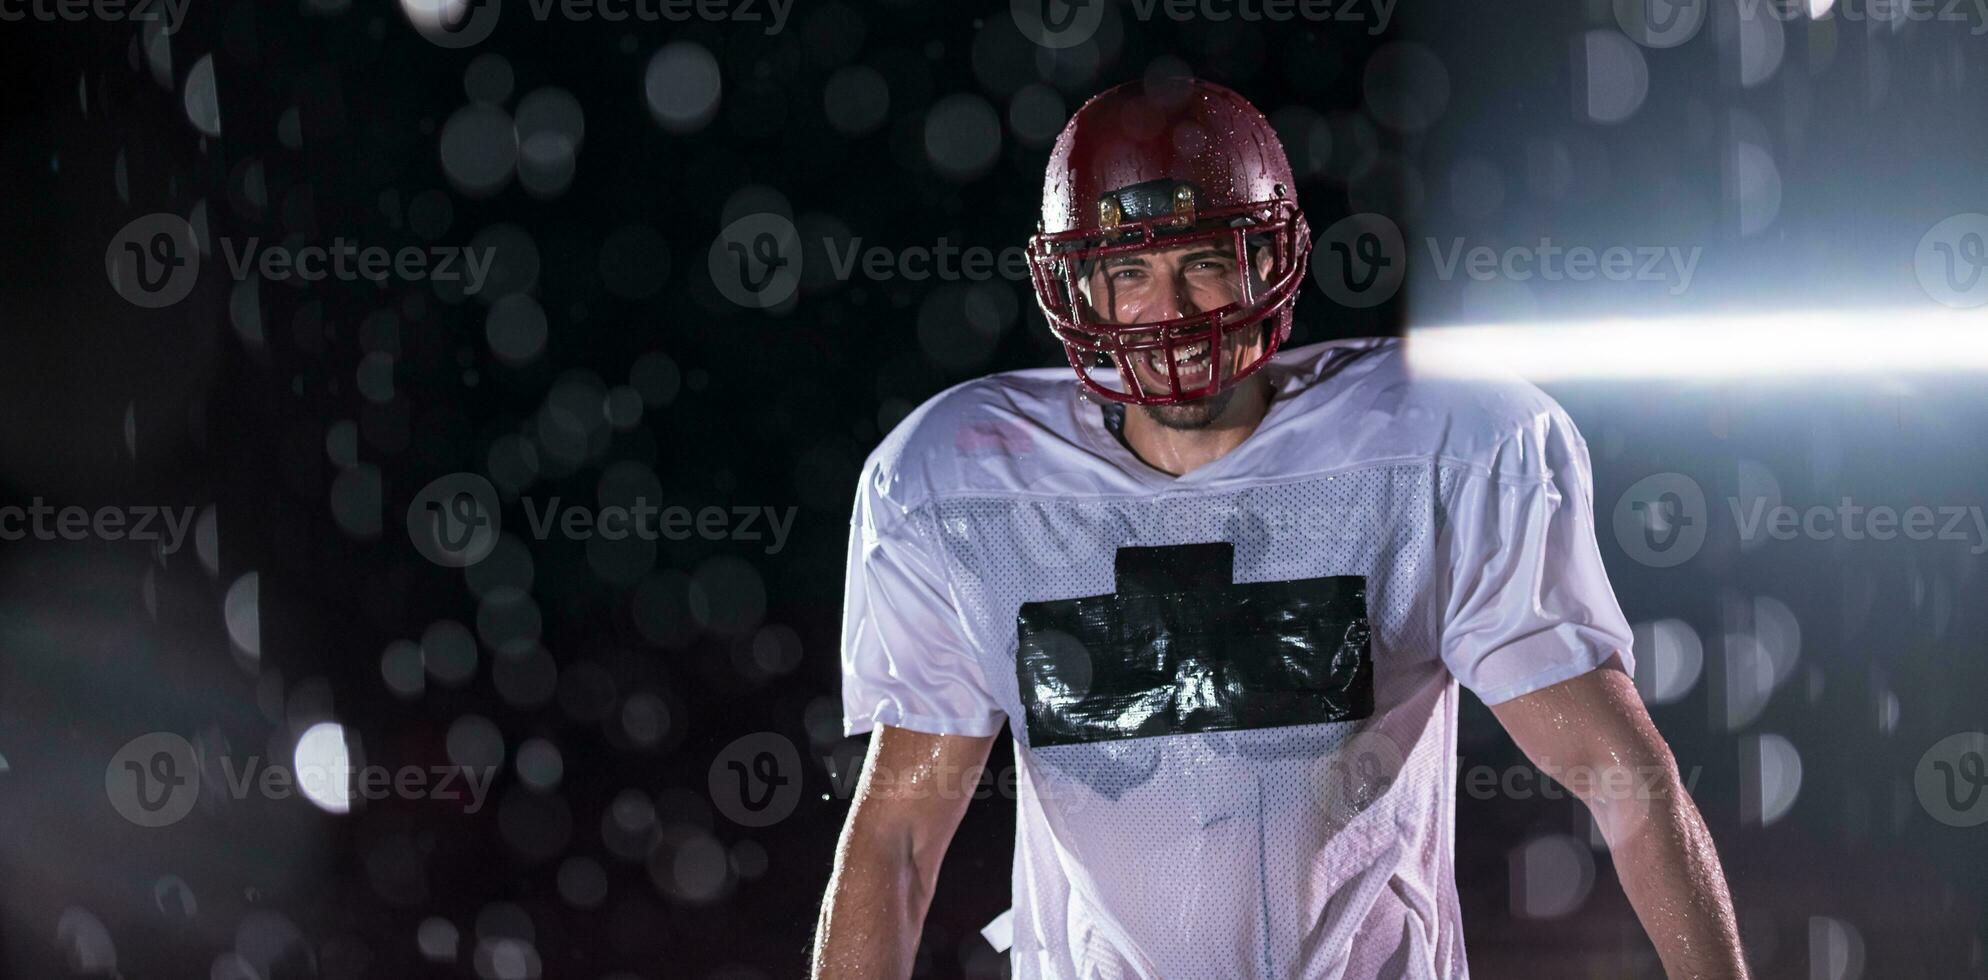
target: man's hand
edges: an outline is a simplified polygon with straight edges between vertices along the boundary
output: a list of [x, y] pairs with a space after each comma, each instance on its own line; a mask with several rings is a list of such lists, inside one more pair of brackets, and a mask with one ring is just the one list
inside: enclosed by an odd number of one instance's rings
[[927, 734], [881, 725], [874, 731], [849, 818], [843, 831], [819, 921], [811, 974], [817, 980], [908, 978], [944, 854], [974, 792], [996, 736], [974, 737]]
[[1491, 708], [1495, 715], [1534, 764], [1587, 803], [1611, 850], [1618, 877], [1671, 978], [1745, 978], [1747, 974], [1728, 888], [1711, 837], [1680, 779], [1675, 760], [1617, 658], [1601, 668]]

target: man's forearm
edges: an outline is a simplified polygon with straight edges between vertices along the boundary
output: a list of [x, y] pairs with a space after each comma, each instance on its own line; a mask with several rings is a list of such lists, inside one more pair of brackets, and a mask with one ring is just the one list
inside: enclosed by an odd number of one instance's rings
[[909, 977], [931, 896], [929, 884], [917, 867], [910, 847], [854, 838], [845, 831], [820, 915], [812, 966], [813, 980], [871, 980]]
[[1745, 978], [1747, 973], [1727, 883], [1711, 836], [1672, 764], [1664, 767], [1667, 776], [1647, 793], [1637, 792], [1629, 798], [1593, 799], [1589, 804], [1609, 843], [1619, 879], [1670, 978]]
[[818, 926], [811, 974], [818, 980], [900, 980], [909, 976], [945, 852], [978, 783], [995, 737], [927, 734], [886, 725], [876, 728], [848, 819], [841, 835]]

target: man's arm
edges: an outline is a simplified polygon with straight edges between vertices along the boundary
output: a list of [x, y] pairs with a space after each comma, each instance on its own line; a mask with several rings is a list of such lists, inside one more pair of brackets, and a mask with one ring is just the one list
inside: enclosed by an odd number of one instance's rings
[[1728, 888], [1711, 836], [1682, 782], [1670, 749], [1653, 724], [1632, 682], [1613, 659], [1602, 668], [1491, 707], [1494, 714], [1534, 764], [1587, 803], [1610, 848], [1619, 879], [1670, 978], [1745, 978], [1747, 974]]
[[900, 978], [909, 977], [942, 860], [975, 789], [995, 737], [933, 735], [880, 725], [874, 732], [850, 813], [838, 845], [834, 867], [820, 914], [811, 974], [817, 980]]

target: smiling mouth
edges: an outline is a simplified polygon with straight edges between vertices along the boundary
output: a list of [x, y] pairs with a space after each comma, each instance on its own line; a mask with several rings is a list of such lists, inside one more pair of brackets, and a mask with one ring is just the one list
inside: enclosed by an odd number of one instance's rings
[[1183, 387], [1194, 387], [1206, 382], [1212, 368], [1212, 350], [1209, 341], [1202, 341], [1174, 348], [1170, 351], [1165, 349], [1149, 351], [1141, 355], [1146, 367], [1158, 377], [1165, 378], [1168, 374], [1168, 359], [1171, 354], [1177, 371], [1177, 376]]

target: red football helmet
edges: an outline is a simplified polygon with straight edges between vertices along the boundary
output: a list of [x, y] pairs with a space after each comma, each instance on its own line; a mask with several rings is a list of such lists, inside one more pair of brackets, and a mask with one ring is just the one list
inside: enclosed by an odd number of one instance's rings
[[[1212, 395], [1262, 367], [1290, 335], [1293, 305], [1304, 280], [1311, 238], [1295, 197], [1295, 183], [1282, 145], [1263, 114], [1234, 91], [1202, 80], [1179, 78], [1124, 84], [1093, 97], [1071, 118], [1054, 145], [1045, 180], [1040, 224], [1027, 252], [1038, 303], [1086, 388], [1107, 400], [1153, 405], [1174, 404]], [[1206, 244], [1233, 258], [1240, 280], [1240, 299], [1213, 309], [1182, 310], [1186, 315], [1147, 322], [1110, 322], [1092, 303], [1085, 281], [1104, 264], [1130, 254]], [[1221, 352], [1225, 336], [1266, 324], [1263, 353], [1224, 374], [1226, 357], [1212, 356], [1207, 382], [1183, 389], [1180, 366], [1185, 350]], [[1157, 360], [1164, 385], [1140, 379], [1129, 361], [1134, 354]], [[1102, 385], [1089, 369], [1107, 358], [1116, 368], [1123, 390]]]

